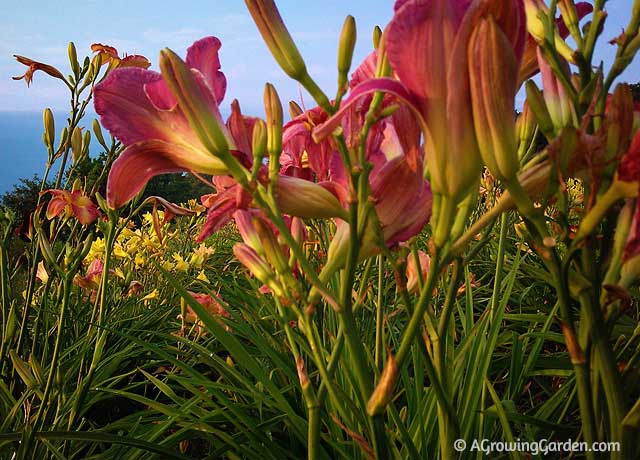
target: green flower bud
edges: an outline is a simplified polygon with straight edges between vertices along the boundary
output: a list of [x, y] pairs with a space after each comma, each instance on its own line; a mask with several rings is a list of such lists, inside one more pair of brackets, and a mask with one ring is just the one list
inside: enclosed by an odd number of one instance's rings
[[555, 136], [554, 134], [555, 130], [542, 93], [537, 86], [532, 80], [528, 80], [525, 84], [528, 105], [535, 116], [536, 120], [541, 131], [550, 142]]
[[75, 127], [72, 133], [71, 138], [71, 143], [72, 157], [75, 162], [79, 161], [81, 157], [82, 153], [82, 131], [80, 127]]
[[355, 44], [357, 36], [355, 20], [352, 15], [348, 15], [344, 22], [339, 41], [338, 58], [337, 66], [339, 74], [338, 79], [338, 84], [339, 88], [345, 87], [348, 83], [348, 73], [351, 66]]
[[80, 67], [77, 59], [77, 55], [75, 46], [73, 42], [69, 42], [68, 47], [68, 56], [72, 71], [77, 79], [80, 73]]
[[95, 136], [98, 141], [102, 147], [103, 146], [105, 149], [109, 149], [105, 142], [102, 132], [100, 124], [97, 119], [94, 119], [92, 124], [92, 128]]
[[292, 78], [299, 81], [307, 76], [307, 72], [306, 65], [284, 23], [277, 8], [274, 0], [244, 0], [264, 40], [271, 52], [273, 56], [284, 71], [288, 75]]
[[267, 128], [264, 120], [258, 119], [255, 124], [253, 129], [252, 140], [252, 149], [253, 155], [254, 167], [259, 167], [262, 163], [265, 154], [267, 143]]
[[43, 116], [44, 134], [43, 139], [45, 144], [48, 149], [53, 149], [55, 138], [55, 128], [54, 117], [51, 109], [47, 108], [43, 112]]

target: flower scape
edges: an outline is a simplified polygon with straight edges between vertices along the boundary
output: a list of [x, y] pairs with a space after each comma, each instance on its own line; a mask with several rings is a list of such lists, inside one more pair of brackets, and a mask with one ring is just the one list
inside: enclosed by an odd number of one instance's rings
[[[629, 24], [614, 38], [607, 26], [607, 2], [520, 0], [396, 0], [389, 24], [374, 29], [372, 46], [362, 62], [354, 62], [356, 19], [347, 15], [339, 38], [335, 95], [321, 89], [272, 0], [245, 0], [246, 7], [275, 61], [305, 92], [304, 99], [283, 104], [273, 83], [264, 84], [263, 115], [242, 113], [239, 100], [229, 101], [221, 41], [215, 34], [196, 40], [183, 54], [161, 49], [156, 71], [147, 56], [122, 54], [110, 45], [96, 43], [81, 63], [73, 42], [68, 46], [70, 73], [17, 54], [27, 73], [13, 78], [33, 85], [36, 70], [63, 82], [72, 97], [69, 118], [43, 111], [46, 172], [29, 210], [0, 206], [1, 347], [0, 351], [0, 459], [467, 459], [480, 455], [463, 447], [478, 439], [509, 443], [578, 440], [596, 448], [576, 454], [590, 460], [640, 458], [640, 339], [638, 283], [640, 276], [640, 86], [618, 81], [640, 47], [640, 0], [628, 1]], [[609, 38], [616, 54], [609, 68], [593, 59], [596, 43]], [[161, 181], [187, 180], [194, 193], [176, 202]], [[492, 458], [539, 458], [536, 452], [515, 450]], [[85, 109], [92, 104], [99, 118], [87, 124]]]

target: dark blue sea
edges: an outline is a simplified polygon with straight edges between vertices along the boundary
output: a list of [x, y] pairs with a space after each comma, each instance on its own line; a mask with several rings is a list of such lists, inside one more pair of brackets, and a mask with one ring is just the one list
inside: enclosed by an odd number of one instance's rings
[[19, 178], [26, 177], [31, 177], [35, 174], [42, 176], [47, 158], [47, 152], [42, 140], [43, 127], [42, 122], [42, 114], [38, 112], [0, 112], [0, 194], [13, 189], [13, 185], [17, 183]]
[[[43, 128], [42, 119], [42, 112], [0, 112], [0, 196], [8, 191], [13, 190], [13, 186], [18, 183], [20, 178], [32, 178], [34, 174], [42, 177], [47, 159], [47, 151], [42, 141]], [[62, 127], [66, 122], [63, 112], [54, 112], [56, 119], [56, 133], [58, 137]], [[88, 114], [84, 119], [84, 125], [90, 127], [95, 114]], [[58, 164], [54, 164], [50, 176], [55, 176], [58, 170]], [[59, 143], [59, 138], [55, 139], [55, 145]]]

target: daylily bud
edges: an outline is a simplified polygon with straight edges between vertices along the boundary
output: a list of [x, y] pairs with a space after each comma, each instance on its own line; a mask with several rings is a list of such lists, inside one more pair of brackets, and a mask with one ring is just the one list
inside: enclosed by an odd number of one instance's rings
[[528, 104], [535, 117], [541, 132], [550, 141], [555, 137], [553, 124], [544, 100], [542, 93], [537, 86], [532, 80], [528, 80], [525, 84]]
[[344, 22], [340, 37], [338, 53], [338, 60], [337, 65], [339, 74], [338, 79], [338, 88], [346, 87], [348, 80], [348, 73], [351, 66], [354, 48], [356, 41], [356, 26], [354, 16], [348, 15]]
[[573, 0], [558, 0], [558, 6], [561, 12], [561, 16], [564, 23], [567, 27], [574, 39], [581, 37], [580, 33], [579, 24], [579, 18], [577, 9], [575, 4]]
[[13, 303], [9, 311], [4, 337], [2, 339], [3, 343], [6, 345], [10, 344], [11, 341], [14, 337], [17, 327], [18, 321], [17, 315], [15, 309], [15, 303]]
[[73, 42], [69, 42], [68, 47], [68, 56], [71, 68], [76, 78], [79, 76], [80, 71], [80, 67], [77, 59], [77, 55], [75, 46]]
[[374, 49], [378, 49], [382, 35], [382, 29], [378, 26], [376, 25], [373, 30], [372, 38], [373, 42]]
[[608, 122], [607, 127], [607, 159], [615, 159], [629, 148], [633, 123], [633, 96], [630, 88], [628, 84], [625, 83], [617, 85], [607, 107], [606, 118]]
[[250, 247], [243, 243], [237, 243], [233, 248], [234, 255], [255, 277], [270, 288], [276, 296], [282, 297], [284, 294], [282, 289], [275, 278], [272, 268]]
[[160, 67], [163, 78], [178, 101], [180, 107], [185, 114], [191, 127], [196, 133], [199, 139], [212, 155], [216, 155], [228, 152], [229, 146], [222, 128], [223, 122], [213, 114], [209, 105], [209, 101], [213, 96], [210, 91], [206, 91], [206, 82], [198, 80], [180, 57], [168, 48], [160, 52]]
[[[539, 44], [545, 42], [545, 25], [540, 15], [549, 14], [549, 11], [543, 0], [524, 0], [528, 32], [534, 37]], [[574, 52], [560, 36], [555, 26], [555, 22], [551, 22], [554, 26], [553, 34], [555, 47], [558, 53], [568, 61], [575, 64]]]
[[101, 63], [101, 59], [100, 55], [97, 55], [92, 58], [89, 69], [85, 78], [85, 81], [90, 81], [94, 79], [98, 74], [102, 65]]
[[578, 241], [591, 234], [596, 227], [602, 220], [610, 208], [622, 198], [637, 198], [639, 193], [640, 171], [640, 131], [635, 134], [629, 148], [619, 163], [618, 168], [613, 181], [605, 193], [599, 197], [596, 203], [582, 219], [580, 226], [574, 240]]
[[380, 379], [367, 404], [367, 414], [370, 416], [376, 415], [382, 413], [393, 395], [393, 390], [397, 379], [398, 369], [395, 358], [390, 354]]
[[284, 23], [277, 8], [274, 0], [244, 0], [264, 40], [271, 52], [273, 56], [287, 75], [296, 80], [304, 78], [307, 74], [306, 65]]
[[[541, 73], [543, 84], [543, 96], [552, 122], [555, 129], [556, 133], [566, 126], [575, 126], [577, 123], [575, 111], [573, 105], [562, 84], [554, 74], [551, 68], [544, 58], [538, 47], [538, 61]], [[568, 75], [570, 71], [565, 61], [562, 70]]]
[[80, 158], [82, 153], [82, 133], [81, 128], [75, 127], [72, 133], [71, 138], [71, 146], [73, 160], [77, 162]]
[[96, 138], [102, 147], [103, 146], [104, 148], [108, 148], [105, 142], [102, 132], [100, 124], [97, 119], [94, 119], [92, 125], [93, 131]]
[[53, 114], [50, 108], [46, 108], [43, 113], [44, 134], [45, 144], [49, 149], [53, 149], [53, 146], [55, 138], [55, 127]]
[[344, 220], [348, 220], [348, 214], [334, 194], [320, 185], [306, 180], [288, 176], [280, 176], [276, 193], [276, 200], [283, 213], [304, 218], [326, 218], [339, 217]]
[[586, 358], [573, 329], [569, 325], [567, 322], [561, 321], [560, 323], [565, 342], [570, 359], [573, 364], [582, 364], [586, 363]]
[[301, 218], [293, 217], [291, 223], [291, 233], [294, 239], [298, 244], [302, 244], [306, 237], [306, 228], [304, 222]]
[[65, 148], [69, 136], [67, 127], [64, 127], [61, 132], [61, 136], [58, 147], [58, 150]]
[[474, 126], [482, 159], [494, 176], [502, 180], [508, 180], [514, 177], [519, 167], [516, 149], [514, 103], [518, 73], [518, 64], [511, 44], [505, 35], [497, 26], [493, 17], [481, 20], [472, 35], [469, 48], [469, 73]]
[[426, 280], [426, 279], [430, 265], [430, 258], [424, 251], [418, 251], [418, 255], [419, 269], [416, 263], [416, 258], [411, 254], [408, 255], [406, 269], [407, 283], [406, 287], [408, 292], [413, 294], [417, 293], [421, 284], [418, 279]]
[[516, 121], [516, 131], [518, 139], [518, 157], [521, 158], [526, 152], [532, 142], [537, 124], [533, 113], [527, 101], [524, 101], [523, 109]]
[[305, 369], [305, 365], [304, 360], [302, 356], [298, 356], [296, 359], [296, 366], [301, 387], [304, 391], [310, 385], [310, 381], [307, 373]]
[[270, 157], [270, 162], [274, 160], [276, 165], [278, 164], [278, 158], [282, 150], [282, 133], [283, 113], [282, 106], [275, 87], [272, 84], [266, 83], [264, 93], [264, 102], [266, 117], [267, 139], [267, 151]]
[[253, 224], [259, 238], [264, 249], [267, 261], [275, 268], [276, 272], [282, 274], [290, 272], [286, 257], [281, 248], [273, 231], [259, 218], [253, 218]]
[[303, 112], [302, 108], [294, 101], [289, 101], [289, 109], [290, 117], [293, 119], [302, 114]]
[[234, 214], [234, 219], [242, 240], [260, 256], [264, 256], [265, 252], [258, 234], [255, 227], [252, 214], [250, 212], [238, 210]]
[[84, 158], [89, 155], [88, 154], [91, 140], [91, 134], [88, 130], [84, 132], [82, 142], [82, 148], [81, 159]]
[[255, 124], [253, 129], [252, 138], [252, 147], [254, 167], [259, 167], [262, 163], [264, 156], [266, 148], [267, 142], [267, 130], [265, 122], [260, 119], [258, 119]]

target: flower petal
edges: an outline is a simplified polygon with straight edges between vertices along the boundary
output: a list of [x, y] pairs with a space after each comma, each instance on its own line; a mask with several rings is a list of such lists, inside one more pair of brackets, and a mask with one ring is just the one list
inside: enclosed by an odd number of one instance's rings
[[432, 196], [430, 186], [422, 177], [421, 171], [412, 170], [405, 157], [397, 157], [386, 163], [371, 181], [371, 190], [376, 203], [375, 209], [381, 224], [386, 244], [390, 246], [410, 238], [418, 233], [430, 219], [431, 214]]
[[147, 69], [151, 66], [151, 62], [144, 56], [140, 55], [130, 55], [123, 58], [120, 62], [118, 68], [129, 67], [135, 67], [140, 68]]
[[208, 174], [227, 174], [228, 172], [220, 160], [202, 151], [193, 150], [190, 146], [171, 143], [154, 139], [129, 145], [111, 167], [107, 184], [107, 201], [110, 207], [117, 208], [123, 205], [138, 193], [152, 177], [161, 174], [186, 171], [192, 171]]
[[168, 87], [166, 83], [163, 79], [157, 79], [159, 80], [148, 82], [143, 85], [143, 89], [150, 102], [157, 110], [166, 111], [172, 110], [178, 105], [178, 101]]
[[119, 68], [110, 72], [106, 79], [94, 88], [95, 106], [96, 111], [101, 117], [102, 125], [126, 145], [153, 138], [167, 140], [169, 132], [177, 126], [169, 126], [159, 116], [158, 111], [147, 95], [145, 88], [146, 84], [153, 89], [150, 93], [157, 97], [153, 100], [159, 107], [163, 106], [164, 97], [159, 97], [163, 92], [151, 85], [163, 79], [159, 73], [138, 68]]
[[413, 111], [420, 123], [424, 126], [424, 121], [421, 114], [419, 102], [412, 94], [408, 92], [406, 87], [401, 83], [396, 80], [388, 78], [366, 80], [351, 91], [350, 96], [342, 102], [340, 108], [333, 116], [313, 130], [313, 138], [318, 142], [329, 136], [335, 129], [339, 127], [341, 120], [353, 104], [357, 102], [359, 98], [374, 92], [378, 91], [391, 94], [395, 96], [408, 106]]
[[441, 99], [446, 93], [447, 84], [445, 71], [456, 33], [471, 1], [467, 0], [409, 0], [396, 5], [397, 10], [386, 31], [386, 49], [389, 60], [398, 77], [410, 91], [422, 99], [423, 103], [445, 104], [434, 100]]
[[73, 214], [81, 224], [86, 225], [90, 224], [98, 217], [99, 213], [97, 208], [90, 198], [84, 195], [79, 191], [72, 192], [71, 206]]
[[226, 90], [226, 79], [224, 75], [220, 70], [220, 62], [218, 52], [221, 46], [220, 40], [216, 37], [210, 36], [199, 40], [193, 43], [187, 50], [186, 63], [188, 67], [198, 69], [203, 75], [207, 83], [213, 91], [217, 102], [220, 103], [224, 97]]

